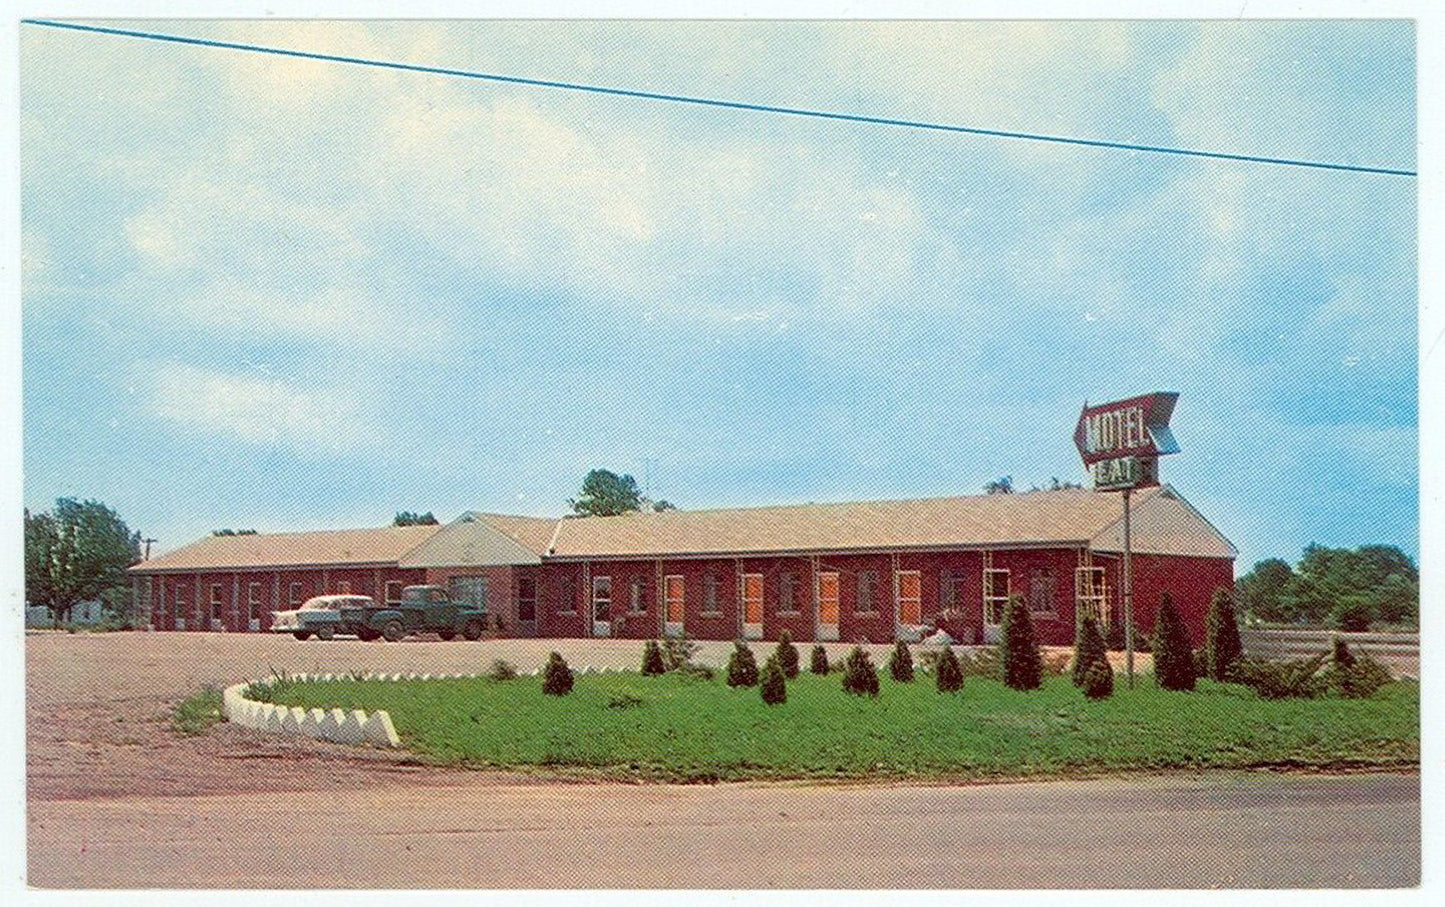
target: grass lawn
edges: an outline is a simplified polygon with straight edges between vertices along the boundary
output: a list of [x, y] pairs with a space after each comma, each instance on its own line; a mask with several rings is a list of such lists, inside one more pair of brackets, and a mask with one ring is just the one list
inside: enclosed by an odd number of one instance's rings
[[722, 681], [633, 674], [577, 675], [573, 694], [554, 698], [541, 693], [541, 678], [303, 683], [278, 686], [273, 699], [278, 705], [387, 709], [406, 747], [443, 762], [496, 767], [544, 766], [658, 780], [701, 781], [730, 779], [982, 777], [1137, 769], [1287, 765], [1330, 767], [1419, 763], [1419, 686], [1413, 682], [1391, 682], [1372, 699], [1262, 700], [1244, 687], [1201, 681], [1195, 693], [1163, 692], [1146, 676], [1104, 701], [1090, 702], [1064, 678], [1050, 678], [1042, 690], [1022, 694], [989, 679], [969, 676], [960, 694], [937, 694], [930, 674], [900, 685], [881, 672], [882, 691], [876, 700], [843, 694], [838, 674], [820, 678], [805, 673], [788, 684], [788, 702], [769, 708], [756, 688], [732, 689]]

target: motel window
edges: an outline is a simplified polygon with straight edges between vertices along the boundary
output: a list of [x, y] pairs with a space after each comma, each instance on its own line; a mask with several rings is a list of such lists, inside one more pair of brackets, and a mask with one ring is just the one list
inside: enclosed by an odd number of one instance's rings
[[337, 594], [347, 595], [351, 593], [351, 586], [349, 581], [338, 581], [336, 585], [336, 590]]
[[798, 612], [797, 591], [797, 575], [792, 572], [782, 572], [779, 578], [779, 612], [784, 613]]
[[220, 619], [223, 602], [223, 588], [221, 584], [212, 584], [210, 588], [210, 612], [208, 617], [211, 622]]
[[488, 582], [486, 577], [478, 576], [461, 576], [451, 578], [449, 582], [448, 598], [451, 603], [464, 607], [472, 607], [485, 611], [488, 607]]
[[612, 585], [610, 576], [599, 576], [592, 579], [592, 604], [594, 621], [610, 621], [612, 594]]
[[871, 613], [876, 611], [877, 589], [878, 582], [876, 571], [862, 571], [857, 576], [857, 592], [855, 606], [855, 613]]
[[710, 613], [718, 612], [719, 607], [718, 602], [719, 580], [715, 574], [709, 573], [703, 576], [703, 610]]
[[172, 603], [173, 607], [173, 620], [182, 620], [186, 619], [185, 603], [184, 598], [184, 589], [177, 585]]
[[298, 608], [302, 602], [302, 584], [298, 582], [291, 582], [289, 586], [288, 600], [292, 610]]
[[519, 621], [531, 622], [536, 620], [536, 584], [534, 579], [530, 577], [519, 577], [517, 581], [517, 591], [518, 597], [517, 616]]
[[1102, 627], [1110, 623], [1104, 567], [1081, 567], [1076, 569], [1075, 576], [1076, 595], [1075, 608], [1077, 617], [1093, 617]]
[[629, 584], [629, 610], [633, 613], [642, 613], [646, 611], [645, 589], [646, 583], [642, 577], [633, 577]]
[[1028, 596], [1029, 607], [1032, 613], [1039, 614], [1052, 614], [1056, 612], [1057, 579], [1053, 568], [1036, 568], [1030, 571], [1030, 580]]
[[385, 584], [385, 602], [388, 604], [399, 604], [402, 598], [403, 583], [399, 581], [387, 581]]
[[984, 623], [990, 626], [998, 626], [1002, 624], [1010, 590], [1010, 574], [1008, 569], [985, 569], [983, 573], [983, 591]]
[[248, 586], [248, 620], [259, 619], [261, 607], [261, 583], [251, 582]]

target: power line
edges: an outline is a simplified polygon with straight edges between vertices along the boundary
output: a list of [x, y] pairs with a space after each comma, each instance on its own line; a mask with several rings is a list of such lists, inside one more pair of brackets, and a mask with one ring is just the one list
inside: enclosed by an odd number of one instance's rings
[[330, 62], [473, 79], [490, 82], [677, 103], [708, 107], [975, 135], [980, 136], [1178, 156], [1385, 175], [1416, 177], [1414, 170], [1224, 152], [986, 128], [762, 104], [523, 77], [298, 50], [167, 34], [36, 19], [23, 19], [23, 24], [84, 32]]

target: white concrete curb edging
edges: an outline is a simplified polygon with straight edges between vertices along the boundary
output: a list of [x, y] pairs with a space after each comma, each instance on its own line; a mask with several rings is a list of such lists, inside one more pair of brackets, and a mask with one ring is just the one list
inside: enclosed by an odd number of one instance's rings
[[[362, 710], [353, 710], [287, 707], [247, 699], [242, 695], [248, 684], [240, 683], [226, 688], [223, 693], [222, 711], [229, 722], [264, 732], [304, 736], [355, 745], [370, 744], [388, 748], [401, 748], [401, 742], [388, 713], [381, 709], [369, 714]], [[326, 675], [313, 677], [302, 675], [297, 680], [332, 679]]]

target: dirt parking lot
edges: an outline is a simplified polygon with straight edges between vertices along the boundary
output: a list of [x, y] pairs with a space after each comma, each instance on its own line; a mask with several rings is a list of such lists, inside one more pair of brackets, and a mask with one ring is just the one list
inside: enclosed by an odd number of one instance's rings
[[[808, 887], [1410, 886], [1419, 878], [1419, 779], [1409, 774], [1333, 777], [1219, 773], [979, 786], [624, 785], [433, 767], [402, 754], [262, 735], [222, 724], [199, 737], [178, 737], [168, 726], [172, 705], [198, 689], [286, 671], [480, 671], [498, 657], [530, 670], [557, 647], [576, 665], [632, 667], [641, 651], [637, 642], [522, 640], [481, 642], [319, 643], [257, 634], [38, 634], [26, 637], [28, 881], [41, 887]], [[319, 848], [338, 855], [332, 862], [301, 866], [277, 856]], [[700, 660], [721, 664], [730, 644], [709, 643]], [[1164, 838], [1178, 842], [1171, 852], [1156, 849]], [[379, 867], [360, 876], [346, 865]]]

